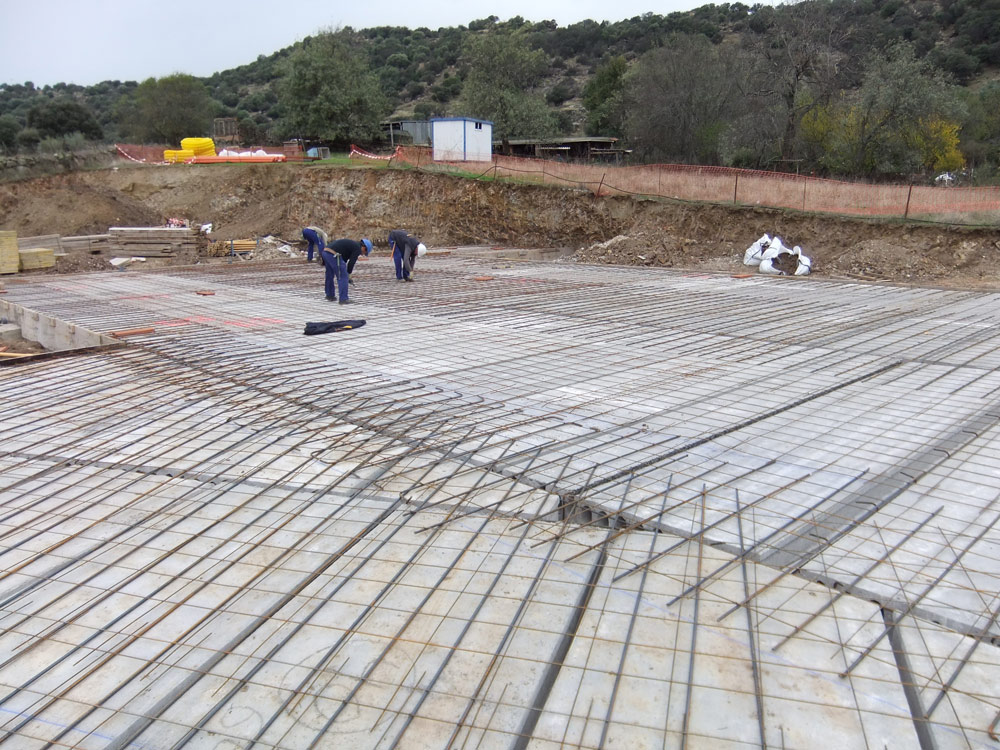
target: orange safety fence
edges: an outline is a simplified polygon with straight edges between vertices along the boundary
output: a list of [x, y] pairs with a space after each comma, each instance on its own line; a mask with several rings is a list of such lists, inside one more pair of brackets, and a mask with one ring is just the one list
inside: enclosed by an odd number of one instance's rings
[[[396, 161], [430, 171], [470, 174], [485, 177], [588, 190], [598, 195], [634, 195], [734, 205], [764, 206], [822, 213], [945, 221], [954, 224], [1000, 224], [1000, 187], [940, 187], [909, 185], [882, 185], [847, 182], [799, 175], [711, 166], [661, 164], [633, 166], [570, 163], [533, 158], [494, 155], [490, 162], [434, 162], [429, 147], [399, 146], [389, 155], [379, 155], [351, 146], [350, 157]], [[117, 149], [122, 156], [133, 161], [163, 164], [163, 147], [118, 144]]]
[[400, 145], [390, 157], [423, 169], [437, 171], [456, 171], [512, 180], [585, 189], [600, 195], [638, 195], [735, 205], [755, 205], [815, 212], [862, 216], [895, 217], [976, 224], [1000, 222], [1000, 187], [940, 187], [909, 185], [882, 185], [847, 182], [807, 176], [723, 167], [667, 164], [628, 166], [571, 163], [494, 154], [491, 162], [433, 162], [429, 148]]

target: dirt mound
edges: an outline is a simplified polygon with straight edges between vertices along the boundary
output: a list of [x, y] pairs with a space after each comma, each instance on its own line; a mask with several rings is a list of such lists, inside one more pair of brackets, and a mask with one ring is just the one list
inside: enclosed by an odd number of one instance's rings
[[97, 173], [77, 173], [19, 183], [0, 184], [0, 225], [16, 230], [21, 237], [55, 233], [67, 236], [103, 233], [111, 226], [144, 226], [161, 224], [159, 212], [127, 193], [94, 179], [94, 175], [109, 175], [113, 173], [106, 171]]
[[813, 261], [813, 276], [869, 279], [918, 284], [992, 288], [1000, 281], [1000, 231], [806, 215], [756, 207], [729, 207], [615, 197], [596, 197], [590, 192], [490, 182], [405, 170], [337, 168], [295, 164], [240, 165], [236, 164], [123, 167], [0, 185], [0, 226], [25, 236], [54, 233], [73, 235], [104, 232], [112, 225], [161, 225], [170, 217], [184, 217], [193, 224], [213, 223], [213, 239], [237, 239], [272, 235], [287, 242], [298, 242], [302, 225], [322, 225], [333, 236], [368, 236], [384, 247], [389, 230], [404, 227], [432, 247], [474, 244], [574, 250], [578, 261], [744, 273], [751, 270], [741, 264], [745, 249], [762, 234], [779, 235], [787, 246], [799, 245]]

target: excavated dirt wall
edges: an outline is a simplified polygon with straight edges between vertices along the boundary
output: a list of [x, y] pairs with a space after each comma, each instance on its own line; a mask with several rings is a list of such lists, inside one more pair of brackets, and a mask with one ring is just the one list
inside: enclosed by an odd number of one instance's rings
[[813, 260], [813, 275], [973, 288], [994, 288], [1000, 281], [1000, 227], [968, 228], [856, 219], [772, 210], [594, 196], [589, 192], [481, 181], [417, 171], [276, 164], [259, 165], [220, 165], [128, 166], [0, 184], [0, 228], [16, 230], [21, 236], [59, 233], [65, 236], [105, 232], [110, 225], [159, 225], [170, 217], [183, 217], [196, 224], [212, 222], [214, 237], [233, 238], [273, 235], [297, 241], [302, 226], [312, 223], [326, 228], [332, 236], [370, 236], [382, 245], [389, 230], [402, 226], [431, 246], [480, 245], [526, 248], [563, 248], [573, 250], [580, 261], [742, 272], [753, 271], [742, 265], [743, 250], [762, 234], [779, 235], [787, 245], [799, 245]]

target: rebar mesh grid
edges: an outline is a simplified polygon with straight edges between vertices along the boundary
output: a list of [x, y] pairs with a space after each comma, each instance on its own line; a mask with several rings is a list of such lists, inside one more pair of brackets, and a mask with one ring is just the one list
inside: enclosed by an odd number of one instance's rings
[[153, 326], [125, 348], [0, 370], [0, 644], [1, 747], [307, 747], [812, 747], [821, 731], [840, 747], [995, 747], [1000, 701], [999, 623], [1000, 361], [999, 295], [550, 263], [456, 256], [424, 259], [415, 284], [395, 284], [387, 267], [359, 265], [350, 316], [368, 320], [361, 330], [302, 337], [304, 322], [345, 316], [324, 299], [316, 269], [291, 261], [33, 279], [9, 286], [11, 301], [97, 331]]

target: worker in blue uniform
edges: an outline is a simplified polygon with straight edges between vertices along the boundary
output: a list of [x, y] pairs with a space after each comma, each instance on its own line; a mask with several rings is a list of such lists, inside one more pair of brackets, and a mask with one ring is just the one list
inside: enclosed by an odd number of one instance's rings
[[312, 226], [307, 226], [302, 231], [302, 236], [308, 242], [307, 255], [307, 262], [313, 261], [314, 248], [317, 254], [317, 261], [322, 262], [320, 254], [329, 241], [326, 233], [318, 227]]
[[419, 240], [403, 230], [398, 229], [390, 232], [388, 236], [388, 240], [395, 268], [397, 281], [413, 281], [412, 272], [416, 258], [427, 250]]
[[372, 249], [372, 244], [369, 239], [363, 238], [359, 241], [344, 238], [336, 240], [322, 250], [320, 256], [325, 267], [325, 288], [326, 300], [337, 301], [339, 290], [339, 304], [350, 304], [348, 291], [350, 276], [359, 257], [369, 255]]

